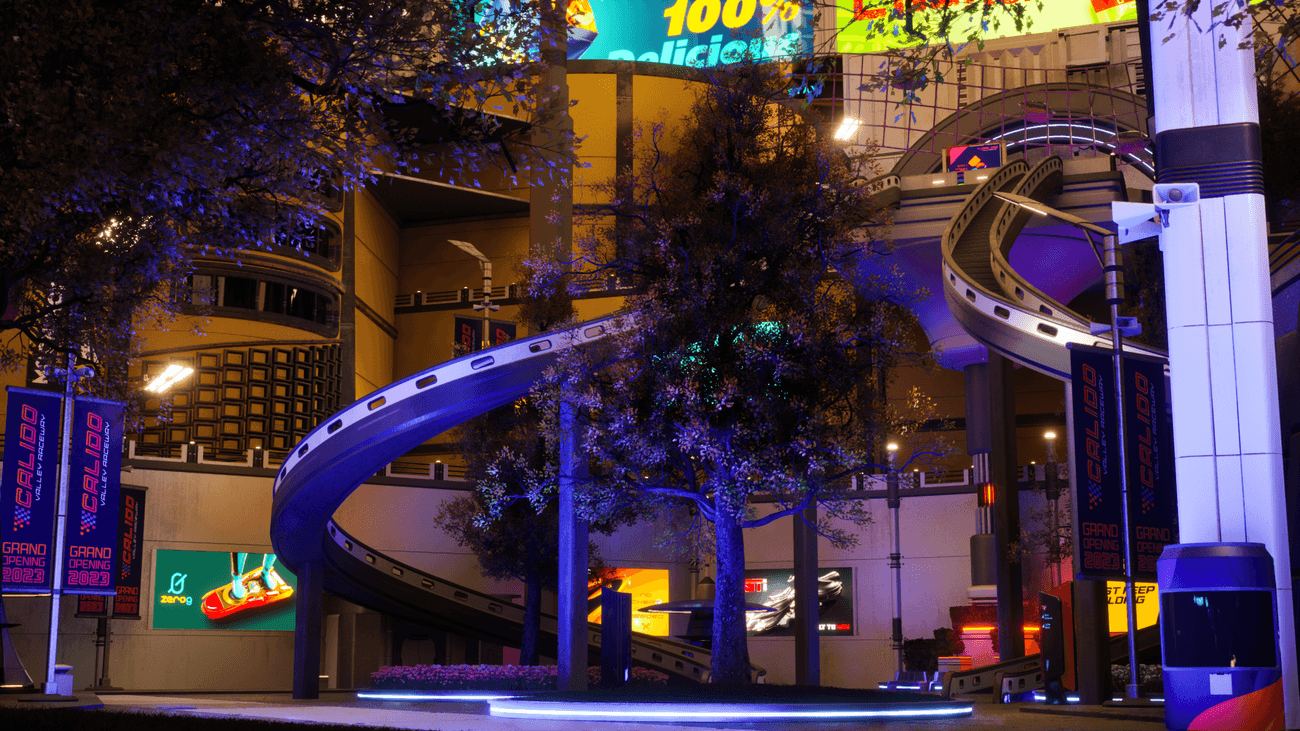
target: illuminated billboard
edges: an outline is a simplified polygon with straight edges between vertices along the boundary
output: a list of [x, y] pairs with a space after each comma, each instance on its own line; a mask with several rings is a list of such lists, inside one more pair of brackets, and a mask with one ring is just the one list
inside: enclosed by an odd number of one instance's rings
[[[899, 0], [837, 0], [837, 51], [841, 53], [876, 53], [891, 49], [937, 42], [943, 39], [918, 37], [908, 34], [905, 29], [904, 4]], [[998, 8], [992, 13], [990, 25], [982, 30], [982, 37], [987, 40], [1104, 22], [1137, 20], [1136, 0], [1054, 0], [1040, 4], [1027, 0], [1021, 0], [1025, 22], [1023, 30], [1017, 30], [1011, 12]], [[950, 6], [963, 8], [974, 4], [967, 0], [912, 0], [913, 27], [919, 29], [934, 23], [939, 8]], [[965, 43], [971, 32], [984, 21], [979, 16], [963, 15], [954, 24], [947, 40], [955, 44]]]
[[[746, 618], [748, 634], [752, 636], [788, 636], [794, 633], [794, 621], [797, 609], [794, 597], [794, 573], [792, 569], [759, 569], [745, 571], [745, 601], [761, 604], [773, 608], [771, 612], [749, 612]], [[818, 572], [818, 620], [819, 634], [826, 636], [850, 636], [854, 634], [854, 622], [852, 576], [852, 568], [820, 568]]]
[[292, 631], [294, 627], [294, 586], [297, 577], [276, 562], [275, 554], [158, 549], [154, 561], [153, 629], [220, 629]]
[[700, 67], [708, 67], [741, 61], [748, 55], [755, 60], [782, 58], [811, 52], [813, 36], [813, 3], [803, 0], [673, 0], [573, 0], [569, 6], [569, 58], [636, 61]]
[[[1142, 629], [1157, 624], [1159, 616], [1158, 591], [1156, 583], [1136, 582], [1134, 586], [1136, 620], [1138, 629]], [[1126, 586], [1125, 582], [1106, 581], [1109, 627], [1109, 633], [1114, 634], [1126, 633], [1128, 628], [1126, 596], [1125, 592]]]
[[[643, 607], [669, 602], [669, 572], [665, 569], [641, 569], [619, 568], [613, 570], [613, 575], [608, 586], [616, 591], [632, 595], [632, 631], [645, 634], [665, 637], [669, 635], [669, 614], [637, 611]], [[588, 622], [601, 623], [600, 591], [602, 587], [596, 583], [589, 583], [589, 609]]]

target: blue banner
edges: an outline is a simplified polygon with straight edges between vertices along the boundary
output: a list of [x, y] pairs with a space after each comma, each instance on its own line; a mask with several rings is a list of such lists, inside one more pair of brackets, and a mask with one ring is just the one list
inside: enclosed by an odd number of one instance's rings
[[1072, 482], [1073, 494], [1075, 574], [1078, 579], [1101, 579], [1124, 578], [1125, 571], [1122, 531], [1123, 509], [1114, 377], [1114, 360], [1112, 351], [1071, 345], [1071, 393], [1073, 428], [1073, 451], [1077, 476]]
[[115, 594], [115, 548], [118, 541], [118, 508], [123, 434], [123, 406], [118, 402], [78, 397], [74, 401], [69, 453], [69, 481], [62, 582], [63, 592], [69, 594]]
[[1156, 563], [1166, 545], [1178, 542], [1176, 490], [1171, 420], [1164, 360], [1125, 355], [1123, 364], [1125, 412], [1125, 434], [1129, 496], [1128, 513], [1135, 578], [1155, 581]]
[[0, 484], [3, 499], [0, 503], [0, 536], [3, 542], [3, 593], [48, 593], [51, 588], [54, 522], [57, 511], [57, 479], [59, 422], [62, 399], [57, 394], [10, 387], [8, 391], [5, 452]]

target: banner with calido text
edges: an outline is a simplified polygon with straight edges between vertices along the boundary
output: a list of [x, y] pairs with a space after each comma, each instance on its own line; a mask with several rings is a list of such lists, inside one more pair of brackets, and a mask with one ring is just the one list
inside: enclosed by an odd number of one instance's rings
[[118, 541], [118, 507], [123, 435], [123, 405], [118, 402], [83, 397], [74, 399], [68, 458], [69, 471], [67, 513], [64, 538], [62, 589], [65, 594], [115, 594], [115, 551]]
[[1169, 406], [1165, 360], [1126, 354], [1123, 360], [1126, 458], [1129, 493], [1128, 514], [1135, 578], [1152, 581], [1156, 579], [1156, 562], [1166, 545], [1178, 542], [1176, 488], [1171, 416]]
[[1073, 425], [1073, 453], [1077, 475], [1073, 482], [1073, 531], [1076, 577], [1080, 579], [1115, 579], [1125, 577], [1122, 531], [1123, 511], [1115, 392], [1113, 351], [1071, 345], [1071, 401]]
[[140, 619], [140, 591], [142, 563], [143, 527], [146, 487], [121, 485], [119, 495], [118, 522], [117, 571], [115, 576], [116, 592], [111, 601], [108, 595], [79, 595], [76, 616], [86, 618], [105, 618], [110, 616], [121, 619]]
[[57, 511], [58, 486], [56, 477], [59, 455], [58, 443], [61, 399], [57, 394], [9, 387], [6, 423], [6, 446], [0, 483], [0, 536], [3, 548], [3, 593], [48, 593], [51, 589], [54, 522]]
[[113, 618], [140, 619], [141, 581], [143, 564], [142, 558], [146, 492], [144, 487], [122, 485], [120, 490], [117, 556], [116, 592], [113, 604]]

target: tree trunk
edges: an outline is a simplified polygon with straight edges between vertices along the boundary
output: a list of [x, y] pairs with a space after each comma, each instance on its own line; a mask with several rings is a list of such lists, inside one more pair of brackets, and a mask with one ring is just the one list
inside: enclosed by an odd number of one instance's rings
[[534, 574], [525, 580], [525, 614], [519, 661], [520, 665], [537, 665], [539, 661], [539, 651], [538, 640], [540, 629], [542, 588], [541, 578]]
[[716, 590], [714, 609], [711, 670], [713, 683], [739, 685], [750, 681], [750, 667], [744, 609], [744, 577], [745, 561], [743, 531], [741, 524], [743, 505], [737, 505], [723, 495], [724, 489], [715, 490], [716, 521], [715, 525], [716, 547]]

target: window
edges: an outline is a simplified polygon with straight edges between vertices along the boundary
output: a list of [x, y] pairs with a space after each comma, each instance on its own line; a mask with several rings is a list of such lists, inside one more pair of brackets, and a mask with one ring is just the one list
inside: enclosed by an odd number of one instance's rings
[[1278, 665], [1272, 593], [1263, 589], [1237, 591], [1168, 592], [1160, 596], [1162, 637], [1166, 666], [1171, 667], [1274, 667]]
[[250, 278], [225, 276], [219, 278], [220, 302], [221, 306], [234, 308], [256, 310], [258, 305], [258, 281]]
[[195, 274], [191, 278], [190, 304], [197, 307], [208, 307], [214, 303], [215, 294], [214, 290], [216, 278], [211, 275]]
[[286, 255], [291, 252], [297, 257], [318, 258], [326, 260], [332, 269], [337, 269], [341, 251], [341, 231], [332, 221], [324, 220], [317, 226], [300, 229], [294, 233], [277, 236], [274, 243], [281, 253]]

